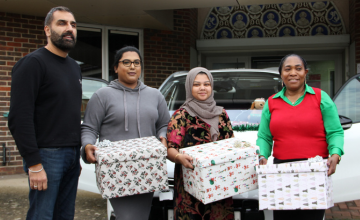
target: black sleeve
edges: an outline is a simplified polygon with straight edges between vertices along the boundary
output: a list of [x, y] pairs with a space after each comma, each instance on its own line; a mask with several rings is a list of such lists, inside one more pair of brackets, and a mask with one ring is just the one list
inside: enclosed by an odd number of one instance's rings
[[21, 155], [25, 160], [28, 167], [41, 163], [41, 157], [40, 157], [36, 139], [35, 130], [34, 117], [35, 105], [43, 76], [43, 71], [41, 65], [37, 59], [32, 56], [30, 57], [25, 57], [18, 62], [13, 68], [12, 73], [10, 108], [8, 123], [9, 128]]

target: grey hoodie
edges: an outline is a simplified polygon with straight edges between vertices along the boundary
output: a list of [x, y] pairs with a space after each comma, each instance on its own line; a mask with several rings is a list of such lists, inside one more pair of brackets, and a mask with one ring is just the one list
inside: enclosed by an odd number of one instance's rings
[[108, 87], [102, 88], [95, 92], [89, 101], [86, 108], [83, 124], [81, 125], [82, 157], [85, 163], [88, 163], [84, 150], [84, 146], [88, 144], [95, 144], [98, 137], [100, 141], [105, 140], [116, 141], [151, 136], [155, 136], [158, 138], [161, 136], [166, 138], [167, 127], [170, 117], [163, 95], [156, 89], [146, 86], [139, 80], [136, 89], [131, 89], [123, 85], [116, 79], [109, 84]]

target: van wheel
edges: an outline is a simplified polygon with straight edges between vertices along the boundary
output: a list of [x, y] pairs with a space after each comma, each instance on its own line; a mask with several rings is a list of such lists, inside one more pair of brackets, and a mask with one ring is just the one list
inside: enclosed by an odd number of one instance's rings
[[115, 220], [116, 218], [115, 213], [113, 212], [111, 212], [110, 220]]

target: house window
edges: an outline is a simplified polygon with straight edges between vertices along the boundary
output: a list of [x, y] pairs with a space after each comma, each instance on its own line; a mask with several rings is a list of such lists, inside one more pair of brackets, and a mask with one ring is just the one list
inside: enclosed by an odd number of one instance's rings
[[77, 31], [77, 41], [76, 45], [74, 49], [70, 51], [69, 56], [76, 60], [76, 61], [80, 66], [83, 77], [84, 76], [92, 77], [102, 79], [102, 29], [98, 28], [85, 28], [79, 27]]
[[76, 61], [80, 66], [83, 76], [91, 77], [108, 80], [112, 80], [118, 77], [114, 73], [112, 66], [116, 51], [125, 46], [134, 46], [138, 48], [143, 55], [143, 31], [140, 29], [134, 29], [102, 26], [96, 25], [78, 24], [77, 37], [77, 42], [75, 48], [69, 52], [69, 56], [76, 60]]

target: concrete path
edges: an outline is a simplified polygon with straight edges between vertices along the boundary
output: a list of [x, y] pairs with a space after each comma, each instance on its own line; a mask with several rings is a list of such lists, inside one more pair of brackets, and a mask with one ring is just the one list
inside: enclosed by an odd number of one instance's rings
[[[27, 175], [23, 174], [16, 175], [12, 175], [0, 176], [0, 205], [0, 220], [21, 220], [25, 219], [29, 204], [28, 201], [28, 188]], [[106, 220], [106, 200], [101, 198], [100, 194], [91, 193], [83, 190], [79, 190], [76, 201], [75, 214], [75, 219], [82, 220]]]
[[[14, 175], [0, 176], [0, 205], [0, 220], [22, 220], [26, 218], [26, 213], [28, 209], [28, 190], [27, 175], [23, 174]], [[82, 190], [78, 190], [78, 193], [76, 201], [75, 214], [75, 219], [80, 220], [106, 220], [106, 200], [102, 199], [100, 195]], [[338, 203], [330, 209], [326, 210], [326, 219], [360, 219], [360, 200]]]

